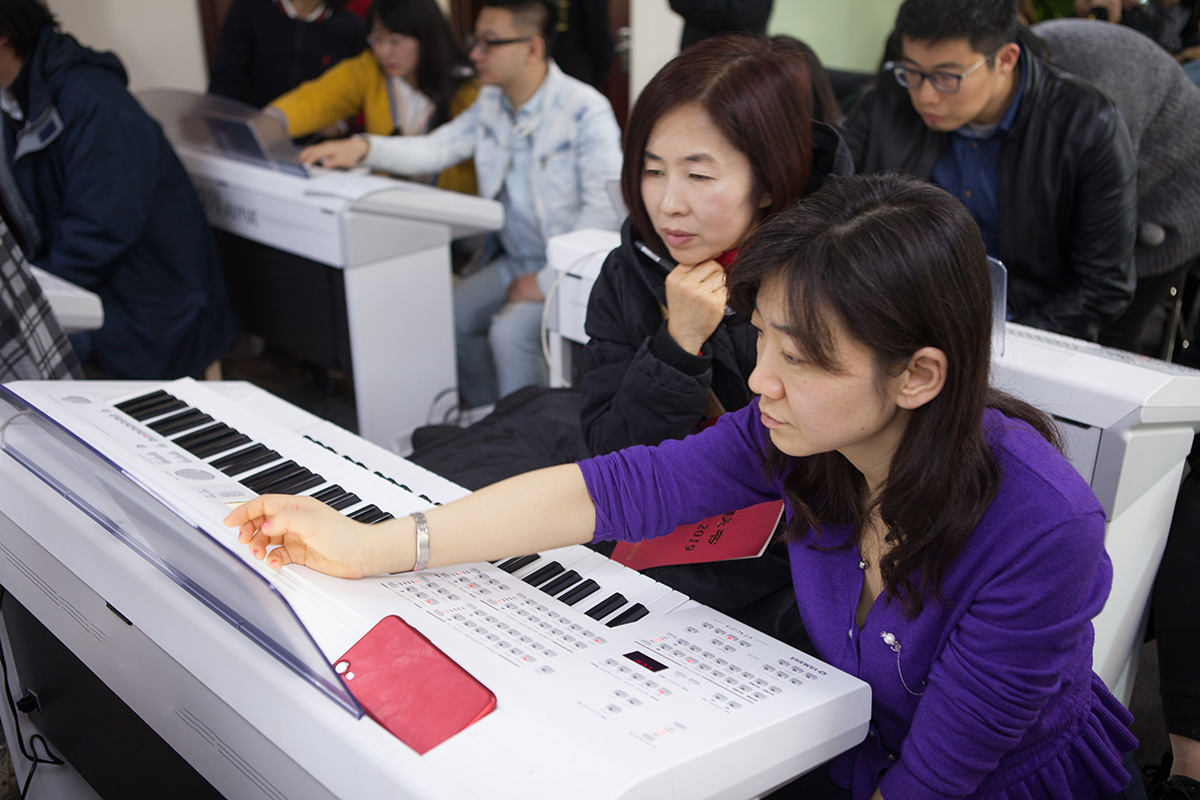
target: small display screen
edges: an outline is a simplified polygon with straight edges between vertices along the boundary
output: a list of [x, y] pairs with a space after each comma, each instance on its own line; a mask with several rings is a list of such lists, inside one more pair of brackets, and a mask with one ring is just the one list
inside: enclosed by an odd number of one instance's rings
[[658, 672], [667, 669], [667, 666], [661, 663], [639, 651], [634, 651], [624, 654], [624, 657], [632, 661], [653, 672]]

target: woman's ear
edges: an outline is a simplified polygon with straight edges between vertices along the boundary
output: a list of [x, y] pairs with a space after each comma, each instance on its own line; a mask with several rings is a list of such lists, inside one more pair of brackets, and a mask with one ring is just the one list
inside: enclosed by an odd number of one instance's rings
[[895, 402], [902, 408], [913, 410], [935, 399], [945, 385], [948, 364], [946, 355], [941, 349], [926, 346], [919, 349], [911, 356], [904, 370], [897, 379], [895, 394]]

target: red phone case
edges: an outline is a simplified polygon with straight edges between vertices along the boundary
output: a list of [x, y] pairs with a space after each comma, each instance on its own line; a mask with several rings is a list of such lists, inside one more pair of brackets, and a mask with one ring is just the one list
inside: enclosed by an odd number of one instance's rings
[[496, 707], [496, 699], [491, 691], [402, 619], [393, 615], [384, 618], [333, 665], [368, 715], [419, 754], [426, 752], [484, 717]]

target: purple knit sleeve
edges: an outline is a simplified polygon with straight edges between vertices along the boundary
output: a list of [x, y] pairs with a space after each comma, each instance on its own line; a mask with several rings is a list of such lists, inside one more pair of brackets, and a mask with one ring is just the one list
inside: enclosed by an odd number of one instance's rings
[[667, 534], [677, 526], [780, 497], [778, 485], [765, 474], [766, 436], [755, 403], [726, 415], [705, 431], [681, 440], [671, 440], [654, 447], [639, 446], [579, 462], [590, 495], [596, 507], [596, 540], [638, 540]]

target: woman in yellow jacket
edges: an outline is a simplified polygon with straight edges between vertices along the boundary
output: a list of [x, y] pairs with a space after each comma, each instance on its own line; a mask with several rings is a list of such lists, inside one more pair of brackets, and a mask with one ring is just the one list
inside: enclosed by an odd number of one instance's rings
[[[469, 61], [461, 50], [435, 0], [374, 0], [367, 14], [369, 50], [340, 62], [315, 79], [303, 84], [271, 102], [268, 107], [283, 114], [290, 137], [307, 136], [362, 112], [366, 133], [381, 135], [415, 135], [427, 132], [472, 106], [479, 89], [479, 82], [473, 78]], [[469, 161], [442, 171], [437, 177], [438, 187], [474, 194], [476, 187], [473, 163]]]

